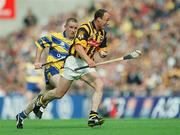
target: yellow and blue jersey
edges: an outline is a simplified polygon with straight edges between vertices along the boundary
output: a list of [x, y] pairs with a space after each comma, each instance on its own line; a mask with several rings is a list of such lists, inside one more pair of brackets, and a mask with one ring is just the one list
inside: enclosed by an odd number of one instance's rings
[[64, 64], [64, 60], [69, 54], [69, 51], [71, 44], [72, 46], [73, 40], [66, 39], [65, 32], [63, 33], [51, 33], [50, 35], [46, 36], [43, 37], [36, 41], [35, 43], [38, 48], [43, 49], [47, 47], [49, 48], [48, 56], [47, 57], [46, 62], [50, 62], [60, 60], [58, 59], [63, 59], [62, 61], [57, 62], [47, 65], [45, 69], [45, 73], [46, 83], [47, 83], [50, 76], [57, 74], [61, 71], [60, 70]]
[[[71, 45], [72, 45], [73, 41], [66, 38], [65, 33], [51, 33], [50, 35], [46, 36], [43, 37], [36, 41], [35, 43], [38, 48], [43, 49], [47, 47], [49, 48], [49, 51], [46, 62], [57, 61], [57, 60], [66, 58], [69, 54], [69, 50]], [[51, 66], [53, 66], [57, 68], [58, 69], [60, 69], [62, 67], [63, 63], [59, 62], [56, 63], [51, 64]]]

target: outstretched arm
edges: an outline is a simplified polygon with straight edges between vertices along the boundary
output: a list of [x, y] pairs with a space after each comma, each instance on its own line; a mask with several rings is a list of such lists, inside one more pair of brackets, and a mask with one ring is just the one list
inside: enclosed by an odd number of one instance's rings
[[46, 36], [45, 36], [41, 38], [35, 42], [36, 48], [36, 55], [34, 64], [35, 68], [35, 69], [39, 69], [42, 68], [41, 57], [42, 53], [45, 48], [50, 46], [51, 44], [51, 40], [49, 40], [50, 36], [50, 35]]
[[36, 53], [35, 62], [34, 63], [35, 69], [40, 69], [42, 65], [41, 61], [41, 57], [43, 50], [44, 49], [42, 49], [38, 47], [37, 46]]

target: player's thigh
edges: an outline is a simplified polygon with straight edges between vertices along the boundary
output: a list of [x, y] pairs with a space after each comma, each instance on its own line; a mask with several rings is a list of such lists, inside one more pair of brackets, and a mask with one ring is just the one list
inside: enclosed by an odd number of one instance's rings
[[60, 75], [58, 74], [56, 74], [50, 77], [50, 85], [55, 86], [53, 87], [57, 87], [59, 84]]
[[56, 90], [56, 94], [62, 96], [60, 97], [64, 96], [64, 95], [69, 89], [73, 81], [74, 80], [69, 80], [61, 76], [60, 77], [59, 82]]
[[49, 79], [48, 83], [46, 83], [46, 89], [47, 91], [52, 90], [58, 86], [59, 76], [59, 74], [54, 74], [56, 75], [51, 76]]
[[81, 77], [82, 78], [88, 82], [89, 83], [96, 87], [98, 87], [98, 86], [102, 87], [103, 83], [98, 73], [95, 71], [96, 72], [92, 72], [88, 73]]

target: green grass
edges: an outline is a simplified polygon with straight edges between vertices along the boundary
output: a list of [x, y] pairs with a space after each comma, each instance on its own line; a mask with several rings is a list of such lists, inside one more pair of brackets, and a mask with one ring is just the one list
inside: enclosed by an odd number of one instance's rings
[[0, 135], [180, 135], [180, 119], [106, 119], [105, 123], [101, 127], [97, 127], [91, 128], [87, 126], [87, 120], [85, 119], [72, 119], [70, 120], [26, 120], [24, 124], [24, 129], [16, 129], [16, 125], [15, 127], [16, 122], [12, 120], [0, 120]]

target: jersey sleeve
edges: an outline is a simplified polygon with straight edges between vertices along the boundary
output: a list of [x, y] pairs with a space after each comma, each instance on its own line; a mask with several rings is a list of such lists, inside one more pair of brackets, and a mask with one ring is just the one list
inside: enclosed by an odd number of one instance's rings
[[52, 43], [51, 39], [50, 41], [50, 36], [45, 36], [43, 37], [42, 37], [35, 42], [35, 44], [38, 48], [43, 49], [50, 46]]
[[74, 40], [74, 44], [76, 45], [77, 44], [82, 46], [85, 47], [87, 46], [88, 35], [88, 31], [84, 28], [80, 27], [77, 32], [76, 36]]

